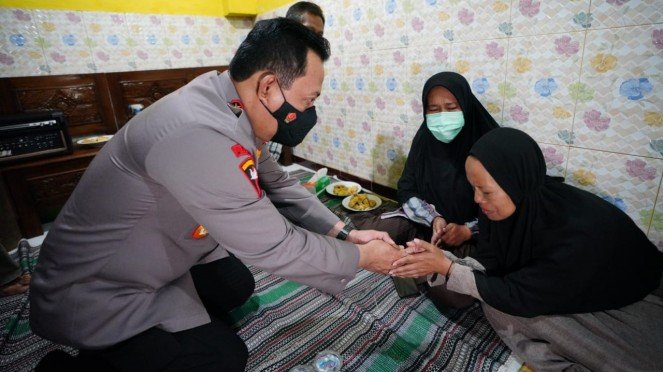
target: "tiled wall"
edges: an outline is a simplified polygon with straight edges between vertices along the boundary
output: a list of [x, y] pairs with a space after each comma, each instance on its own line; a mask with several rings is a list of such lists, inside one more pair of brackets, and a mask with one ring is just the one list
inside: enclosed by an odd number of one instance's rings
[[[663, 163], [663, 0], [586, 0], [564, 1], [523, 0], [378, 0], [355, 1], [317, 0], [328, 18], [325, 33], [332, 46], [332, 57], [327, 64], [324, 91], [318, 103], [319, 123], [303, 144], [294, 149], [296, 155], [393, 187], [399, 178], [412, 138], [422, 121], [421, 90], [426, 79], [436, 72], [447, 70], [457, 71], [468, 79], [474, 92], [500, 124], [525, 130], [539, 142], [546, 157], [550, 174], [566, 176], [567, 182], [598, 194], [625, 210], [663, 251], [663, 196], [661, 192]], [[285, 7], [266, 14], [262, 18], [285, 14]]]
[[[317, 105], [320, 121], [303, 144], [294, 149], [296, 155], [393, 187], [400, 175], [411, 141], [422, 120], [421, 89], [426, 79], [437, 71], [452, 70], [464, 74], [476, 94], [500, 124], [520, 128], [531, 134], [542, 146], [551, 174], [564, 175], [568, 182], [601, 195], [626, 211], [663, 251], [663, 196], [660, 191], [663, 169], [663, 0], [571, 0], [567, 1], [519, 0], [320, 0], [327, 19], [325, 35], [333, 45], [323, 92]], [[0, 7], [0, 77], [141, 70], [228, 64], [234, 50], [252, 26], [252, 20], [206, 17], [9, 9]], [[284, 14], [287, 6], [265, 14], [261, 18]]]
[[0, 77], [4, 77], [143, 70], [219, 65], [227, 65], [234, 51], [253, 25], [253, 19], [233, 19], [193, 16], [178, 16], [172, 15], [39, 10], [0, 8]]

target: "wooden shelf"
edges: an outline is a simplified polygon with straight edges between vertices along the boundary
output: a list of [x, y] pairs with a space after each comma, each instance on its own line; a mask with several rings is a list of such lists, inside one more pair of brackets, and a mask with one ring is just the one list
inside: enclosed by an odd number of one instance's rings
[[[63, 112], [67, 120], [69, 132], [73, 138], [93, 134], [114, 134], [131, 118], [129, 105], [139, 103], [147, 107], [164, 96], [176, 90], [201, 74], [212, 70], [225, 71], [228, 66], [210, 66], [206, 67], [110, 73], [4, 78], [0, 78], [0, 115], [57, 109]], [[14, 234], [17, 225], [22, 237], [29, 238], [43, 234], [42, 224], [53, 220], [67, 200], [89, 164], [100, 148], [74, 147], [74, 153], [45, 158], [21, 159], [14, 163], [0, 165], [0, 191], [7, 194], [2, 200], [7, 199], [10, 211], [4, 211], [2, 222], [12, 226], [0, 229], [0, 238]]]

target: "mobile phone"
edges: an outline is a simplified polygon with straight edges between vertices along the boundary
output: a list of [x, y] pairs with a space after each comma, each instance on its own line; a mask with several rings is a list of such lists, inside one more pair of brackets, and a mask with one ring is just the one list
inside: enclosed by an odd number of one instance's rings
[[406, 278], [392, 277], [392, 280], [396, 289], [398, 295], [401, 298], [411, 297], [421, 295], [415, 279], [413, 278]]

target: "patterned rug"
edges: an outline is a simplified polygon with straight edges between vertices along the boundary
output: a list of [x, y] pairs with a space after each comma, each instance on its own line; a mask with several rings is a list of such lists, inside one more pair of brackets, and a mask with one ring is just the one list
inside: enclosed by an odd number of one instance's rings
[[[0, 297], [0, 371], [32, 371], [40, 359], [49, 352], [56, 349], [60, 349], [75, 355], [78, 351], [73, 348], [52, 343], [37, 336], [32, 333], [29, 324], [29, 292], [24, 294], [5, 297]], [[22, 268], [26, 268], [31, 271], [36, 263], [39, 253], [39, 247], [31, 247], [28, 258], [17, 259], [15, 251], [12, 257], [19, 263]]]
[[246, 343], [250, 352], [247, 371], [286, 371], [298, 364], [311, 364], [317, 353], [324, 350], [333, 350], [343, 356], [343, 371], [495, 371], [505, 364], [511, 353], [491, 328], [477, 304], [463, 311], [453, 310], [441, 312], [424, 296], [402, 299], [398, 297], [389, 278], [362, 270], [341, 294], [334, 296], [282, 279], [252, 268], [256, 283], [256, 292], [249, 301], [231, 314], [239, 327], [238, 334]]
[[[519, 366], [484, 317], [479, 306], [475, 305], [463, 310], [439, 310], [424, 296], [402, 299], [397, 296], [390, 278], [361, 270], [341, 294], [333, 296], [266, 273], [251, 266], [256, 282], [256, 291], [247, 303], [231, 312], [238, 334], [246, 342], [250, 355], [246, 371], [286, 371], [298, 364], [310, 364], [318, 352], [331, 349], [343, 356], [343, 371], [482, 371], [517, 370]], [[0, 371], [31, 371], [42, 357], [52, 350], [61, 349], [75, 355], [78, 350], [49, 342], [31, 333], [29, 325], [29, 302], [27, 294], [0, 298]], [[340, 199], [331, 197], [323, 192], [318, 197], [342, 219], [348, 218], [340, 205]], [[39, 248], [33, 248], [22, 266], [32, 268], [38, 259]], [[394, 207], [394, 202], [385, 198], [382, 209]], [[306, 179], [311, 173], [298, 173], [293, 175]]]

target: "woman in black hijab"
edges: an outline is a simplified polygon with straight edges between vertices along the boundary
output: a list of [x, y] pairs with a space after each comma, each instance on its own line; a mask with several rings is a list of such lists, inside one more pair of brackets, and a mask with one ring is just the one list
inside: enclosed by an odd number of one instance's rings
[[560, 370], [573, 367], [583, 367], [592, 370], [616, 369], [620, 370], [655, 369], [663, 365], [663, 302], [659, 295], [652, 294], [660, 285], [663, 256], [628, 216], [615, 206], [592, 194], [548, 177], [543, 156], [536, 142], [524, 132], [510, 128], [500, 128], [482, 137], [472, 148], [466, 163], [467, 176], [475, 191], [474, 198], [483, 212], [479, 221], [481, 233], [475, 259], [458, 260], [422, 241], [408, 242], [408, 251], [413, 254], [398, 261], [392, 275], [408, 277], [439, 273], [436, 284], [444, 283], [449, 290], [470, 295], [481, 300], [486, 316], [508, 346], [536, 370]]
[[360, 228], [369, 228], [387, 231], [400, 245], [417, 236], [435, 243], [441, 242], [447, 246], [459, 246], [472, 237], [472, 231], [464, 224], [476, 221], [478, 209], [472, 200], [472, 190], [465, 176], [464, 162], [473, 144], [485, 133], [498, 126], [493, 118], [473, 94], [467, 81], [464, 77], [454, 72], [441, 72], [429, 78], [423, 87], [422, 100], [424, 108], [424, 120], [413, 140], [407, 161], [398, 184], [397, 197], [402, 209], [394, 213], [389, 213], [382, 218], [399, 216], [407, 218], [384, 220], [377, 219], [361, 220], [361, 218], [352, 221]]

